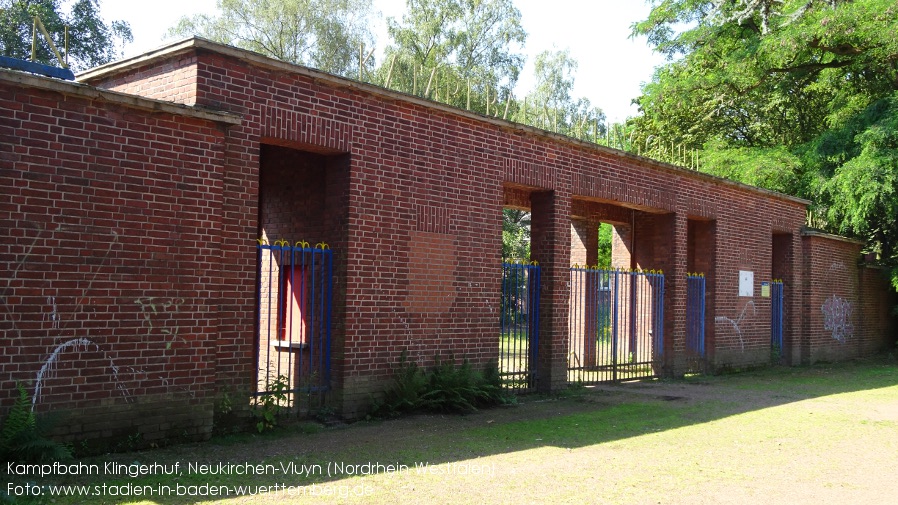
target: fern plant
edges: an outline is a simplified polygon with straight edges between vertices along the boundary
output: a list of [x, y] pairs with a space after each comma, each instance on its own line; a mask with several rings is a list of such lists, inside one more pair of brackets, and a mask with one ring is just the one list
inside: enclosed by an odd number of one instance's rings
[[54, 461], [68, 460], [72, 458], [71, 450], [66, 446], [45, 436], [52, 428], [52, 424], [47, 418], [40, 418], [31, 410], [31, 400], [24, 385], [17, 382], [18, 395], [0, 430], [0, 457], [8, 461], [13, 461], [21, 463], [42, 463]]
[[453, 358], [444, 361], [436, 356], [434, 366], [428, 369], [424, 369], [409, 361], [406, 352], [403, 352], [394, 375], [393, 384], [382, 399], [374, 404], [372, 414], [379, 417], [392, 417], [408, 412], [418, 411], [463, 413], [503, 403], [509, 403], [508, 394], [502, 389], [496, 361], [488, 363], [482, 372], [475, 370], [466, 359], [457, 367]]

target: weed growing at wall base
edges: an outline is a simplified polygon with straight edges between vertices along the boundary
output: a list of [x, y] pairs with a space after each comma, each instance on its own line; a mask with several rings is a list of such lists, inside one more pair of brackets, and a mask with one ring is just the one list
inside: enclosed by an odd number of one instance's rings
[[372, 415], [376, 417], [393, 417], [406, 413], [423, 411], [432, 412], [466, 413], [485, 407], [512, 402], [513, 397], [502, 389], [496, 361], [487, 363], [482, 372], [473, 369], [467, 360], [463, 360], [461, 365], [456, 365], [454, 357], [444, 361], [437, 356], [432, 367], [425, 369], [408, 360], [407, 352], [403, 351], [394, 374], [393, 383], [383, 399], [375, 402], [372, 409]]
[[259, 420], [256, 424], [257, 431], [261, 433], [274, 428], [277, 424], [277, 419], [282, 407], [289, 402], [290, 389], [289, 378], [280, 374], [277, 378], [267, 383], [265, 394], [259, 400], [255, 414]]
[[15, 402], [6, 418], [0, 431], [0, 455], [4, 460], [22, 463], [40, 463], [72, 459], [71, 451], [68, 447], [46, 437], [46, 433], [52, 429], [52, 423], [47, 418], [39, 418], [31, 409], [32, 402], [24, 385], [17, 383], [18, 396]]

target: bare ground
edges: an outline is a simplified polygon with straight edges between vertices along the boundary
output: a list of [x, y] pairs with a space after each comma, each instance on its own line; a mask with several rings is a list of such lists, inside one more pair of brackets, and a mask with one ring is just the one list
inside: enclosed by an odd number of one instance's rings
[[[464, 415], [421, 415], [400, 419], [330, 427], [314, 433], [287, 432], [274, 436], [247, 436], [104, 458], [124, 462], [238, 462], [322, 465], [371, 463], [409, 465], [400, 471], [340, 473], [334, 475], [241, 477], [182, 480], [186, 484], [251, 484], [296, 486], [293, 493], [271, 492], [251, 496], [133, 499], [133, 503], [610, 503], [640, 504], [795, 503], [889, 504], [898, 502], [898, 367], [892, 360], [796, 369], [777, 369], [719, 377], [698, 377], [677, 381], [648, 381], [578, 388], [560, 397], [523, 397], [518, 405]], [[123, 500], [92, 499], [56, 503], [119, 503]], [[430, 465], [425, 472], [414, 468], [415, 463]]]

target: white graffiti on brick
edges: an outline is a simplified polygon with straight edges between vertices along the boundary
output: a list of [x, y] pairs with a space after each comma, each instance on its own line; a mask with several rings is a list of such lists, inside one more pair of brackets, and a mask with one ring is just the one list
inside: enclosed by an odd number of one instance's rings
[[848, 338], [852, 337], [854, 329], [851, 320], [852, 307], [849, 301], [840, 297], [833, 295], [822, 304], [821, 309], [824, 315], [824, 328], [831, 331], [834, 339], [844, 344]]
[[130, 393], [124, 386], [119, 379], [119, 369], [100, 347], [97, 343], [87, 338], [76, 338], [65, 342], [57, 346], [43, 364], [35, 379], [34, 393], [32, 397], [32, 412], [39, 401], [41, 394], [44, 380], [54, 376], [55, 368], [59, 360], [59, 356], [66, 351], [83, 352], [91, 351], [103, 354], [104, 359], [108, 360], [110, 369], [116, 384], [116, 389], [119, 390], [126, 400], [130, 402], [131, 397]]
[[753, 316], [756, 316], [757, 312], [755, 305], [753, 301], [749, 301], [744, 307], [737, 319], [733, 319], [725, 316], [719, 316], [715, 317], [715, 323], [729, 323], [733, 328], [739, 340], [741, 352], [744, 352], [745, 348], [745, 344], [741, 328], [741, 325], [746, 316], [747, 311], [750, 306]]
[[48, 296], [47, 299], [47, 304], [50, 310], [44, 313], [44, 321], [50, 321], [53, 329], [60, 329], [60, 321], [58, 309], [55, 296]]

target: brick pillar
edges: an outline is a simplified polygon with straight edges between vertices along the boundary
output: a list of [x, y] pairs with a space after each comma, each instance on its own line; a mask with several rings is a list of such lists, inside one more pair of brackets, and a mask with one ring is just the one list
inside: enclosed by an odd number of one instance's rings
[[613, 225], [612, 240], [612, 261], [611, 266], [616, 269], [621, 268], [628, 269], [633, 267], [633, 256], [632, 243], [633, 237], [631, 225]]
[[664, 328], [663, 361], [661, 373], [668, 376], [678, 376], [685, 373], [687, 363], [685, 359], [686, 306], [686, 284], [688, 239], [688, 228], [686, 215], [681, 213], [672, 213], [662, 215], [638, 214], [635, 220], [635, 252], [637, 267], [645, 269], [661, 269], [664, 274]]
[[531, 259], [538, 262], [541, 268], [539, 359], [538, 389], [542, 391], [558, 390], [567, 386], [568, 327], [570, 284], [570, 247], [571, 241], [570, 198], [560, 198], [556, 192], [536, 192], [531, 195]]
[[800, 365], [800, 343], [801, 337], [806, 331], [805, 320], [802, 313], [804, 305], [804, 281], [806, 274], [804, 270], [804, 258], [802, 254], [802, 238], [800, 233], [793, 233], [791, 246], [793, 253], [791, 259], [791, 280], [789, 286], [790, 291], [784, 302], [789, 308], [788, 312], [789, 316], [786, 324], [789, 328], [784, 336], [786, 340], [783, 346], [788, 346], [787, 355], [787, 363], [793, 365]]
[[[597, 359], [596, 339], [597, 331], [597, 302], [596, 298], [598, 281], [597, 276], [593, 275], [585, 276], [581, 274], [570, 281], [579, 284], [571, 286], [570, 315], [570, 326], [578, 329], [582, 337], [572, 345], [576, 348], [569, 350], [577, 352], [582, 366], [595, 366]], [[599, 222], [594, 220], [571, 219], [571, 252], [570, 265], [577, 264], [581, 266], [595, 266], [598, 261], [598, 232]]]
[[685, 348], [686, 340], [686, 290], [688, 221], [685, 213], [678, 213], [669, 215], [664, 227], [664, 233], [669, 239], [663, 243], [660, 253], [662, 258], [667, 258], [667, 263], [664, 268], [665, 278], [665, 334], [665, 362], [668, 368], [667, 373], [674, 376], [681, 376], [686, 373], [687, 365]]

